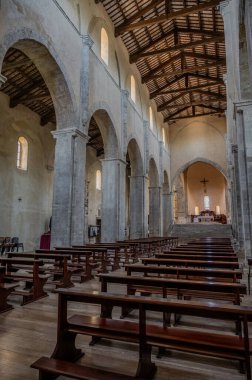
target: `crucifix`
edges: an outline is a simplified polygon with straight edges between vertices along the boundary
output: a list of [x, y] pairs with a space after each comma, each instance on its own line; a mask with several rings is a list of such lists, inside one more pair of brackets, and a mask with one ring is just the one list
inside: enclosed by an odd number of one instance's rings
[[202, 183], [203, 183], [204, 194], [205, 193], [207, 193], [206, 183], [209, 182], [209, 181], [205, 179], [205, 178], [204, 176], [203, 180], [199, 181]]

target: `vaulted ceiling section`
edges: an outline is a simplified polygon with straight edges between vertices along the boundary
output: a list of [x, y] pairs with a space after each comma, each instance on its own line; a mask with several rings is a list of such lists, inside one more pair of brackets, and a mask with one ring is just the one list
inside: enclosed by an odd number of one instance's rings
[[102, 3], [115, 27], [115, 37], [121, 37], [128, 50], [130, 63], [135, 63], [141, 75], [142, 81], [148, 88], [150, 95], [150, 99], [155, 99], [157, 106], [157, 110], [163, 114], [165, 122], [170, 123], [181, 119], [206, 115], [223, 115], [226, 108], [226, 91], [223, 76], [226, 72], [225, 48], [223, 19], [218, 9], [220, 0], [123, 0], [116, 1], [112, 0], [95, 0], [96, 3]]

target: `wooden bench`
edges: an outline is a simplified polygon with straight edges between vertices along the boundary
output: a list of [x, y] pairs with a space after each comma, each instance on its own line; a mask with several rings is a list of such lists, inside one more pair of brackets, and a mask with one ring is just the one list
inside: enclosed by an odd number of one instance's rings
[[178, 259], [168, 258], [160, 259], [158, 258], [143, 258], [141, 262], [145, 265], [156, 265], [177, 266], [192, 267], [213, 268], [233, 269], [239, 269], [239, 263], [235, 262], [225, 261], [201, 260]]
[[54, 253], [44, 253], [46, 252], [35, 253], [29, 252], [31, 253], [8, 253], [8, 257], [13, 257], [17, 258], [18, 257], [36, 259], [43, 259], [43, 264], [52, 264], [43, 268], [43, 273], [49, 277], [52, 277], [52, 280], [46, 282], [52, 284], [58, 287], [69, 287], [74, 286], [72, 279], [72, 275], [77, 274], [82, 270], [79, 268], [75, 268], [69, 267], [68, 261], [72, 256], [65, 253], [63, 254], [55, 254], [55, 250]]
[[241, 295], [246, 294], [246, 285], [238, 283], [228, 282], [201, 281], [197, 280], [180, 279], [157, 277], [129, 276], [114, 274], [100, 274], [99, 276], [101, 283], [101, 292], [108, 292], [108, 283], [127, 285], [127, 293], [131, 295], [138, 291], [144, 294], [153, 293], [155, 290], [162, 294], [165, 299], [169, 293], [170, 294], [174, 295], [178, 298], [187, 297], [205, 298], [230, 301], [239, 306]]
[[0, 266], [0, 313], [13, 309], [13, 306], [7, 303], [7, 299], [9, 295], [13, 292], [16, 287], [19, 286], [19, 283], [13, 283], [11, 284], [4, 281], [5, 270], [5, 266]]
[[54, 378], [61, 375], [76, 379], [85, 380], [131, 380], [135, 378], [135, 377], [98, 369], [85, 366], [53, 358], [42, 357], [32, 364], [31, 367], [40, 370], [40, 380], [47, 380], [52, 379], [52, 375], [54, 375], [53, 379]]
[[155, 257], [162, 259], [163, 257], [164, 259], [169, 257], [175, 259], [180, 259], [199, 260], [207, 260], [218, 261], [237, 262], [238, 264], [238, 260], [237, 256], [226, 256], [210, 254], [199, 254], [185, 253], [185, 254], [173, 252], [172, 254], [166, 253], [157, 253], [156, 252]]
[[[230, 305], [220, 305], [213, 302], [209, 303], [182, 301], [177, 300], [173, 301], [158, 299], [149, 299], [142, 297], [115, 295], [93, 292], [83, 292], [73, 289], [59, 289], [57, 342], [52, 356], [53, 360], [63, 360], [64, 364], [59, 363], [59, 367], [53, 368], [53, 364], [42, 361], [41, 366], [38, 361], [31, 365], [40, 370], [40, 380], [51, 379], [48, 374], [58, 375], [64, 374], [65, 362], [74, 362], [83, 355], [82, 351], [76, 347], [75, 341], [78, 334], [92, 336], [130, 343], [137, 344], [139, 353], [136, 376], [143, 379], [152, 379], [157, 368], [151, 359], [151, 348], [155, 346], [183, 352], [238, 361], [241, 369], [245, 365], [247, 380], [251, 380], [251, 369], [250, 365], [251, 343], [248, 332], [248, 322], [252, 322], [252, 308]], [[167, 327], [161, 323], [153, 325], [148, 320], [146, 315], [150, 310], [159, 313], [173, 313], [196, 317], [209, 318], [226, 321], [241, 321], [243, 334], [239, 336], [229, 333], [224, 334], [218, 330], [197, 330], [197, 328], [187, 328]], [[139, 314], [136, 321], [129, 321], [114, 319], [110, 316], [86, 315], [80, 314], [68, 316], [68, 302], [74, 302], [100, 305], [102, 310], [106, 305], [139, 309]], [[79, 365], [72, 364], [67, 375], [74, 378]], [[50, 364], [50, 371], [46, 368]]]
[[[48, 279], [50, 275], [42, 274], [39, 271], [44, 264], [42, 260], [38, 260], [31, 258], [25, 258], [15, 257], [11, 258], [1, 257], [0, 262], [1, 264], [6, 266], [6, 270], [4, 280], [9, 282], [10, 284], [15, 283], [15, 285], [17, 281], [25, 283], [25, 287], [21, 289], [16, 289], [11, 293], [22, 296], [22, 305], [32, 302], [47, 296], [47, 294], [44, 290], [44, 286]], [[20, 273], [19, 270], [23, 270], [23, 273]]]
[[191, 277], [195, 279], [196, 278], [214, 279], [214, 281], [223, 280], [227, 281], [229, 280], [232, 282], [237, 282], [237, 280], [242, 278], [242, 270], [214, 269], [208, 268], [193, 268], [175, 267], [143, 265], [141, 264], [134, 264], [125, 266], [126, 271], [128, 276], [135, 272], [140, 273], [144, 273], [145, 276], [156, 274], [156, 275], [161, 276], [159, 275], [173, 276], [177, 278], [182, 278], [184, 277], [188, 279]]

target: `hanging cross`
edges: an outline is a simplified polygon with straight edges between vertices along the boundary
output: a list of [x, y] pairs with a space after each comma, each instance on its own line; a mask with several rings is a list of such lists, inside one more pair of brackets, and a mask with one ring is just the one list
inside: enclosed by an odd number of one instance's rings
[[203, 183], [204, 189], [204, 193], [206, 193], [206, 186], [207, 182], [210, 182], [204, 178], [202, 178], [204, 179], [199, 182]]

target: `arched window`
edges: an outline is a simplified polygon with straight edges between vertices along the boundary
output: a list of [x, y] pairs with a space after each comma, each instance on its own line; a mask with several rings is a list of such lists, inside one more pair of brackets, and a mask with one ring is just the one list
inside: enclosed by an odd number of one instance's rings
[[153, 119], [153, 111], [151, 105], [149, 108], [149, 115], [150, 129], [153, 130], [153, 124], [154, 126]]
[[108, 44], [109, 46], [108, 35], [105, 29], [103, 27], [101, 30], [101, 57], [104, 62], [108, 65], [109, 53]]
[[136, 86], [135, 79], [133, 75], [131, 75], [130, 80], [130, 96], [133, 102], [135, 103], [136, 101]]
[[22, 136], [18, 138], [17, 155], [17, 168], [23, 170], [27, 170], [28, 152], [28, 144], [27, 140], [23, 137]]
[[97, 190], [101, 190], [101, 172], [102, 171], [98, 170], [96, 172], [96, 188]]
[[209, 196], [205, 195], [207, 196], [204, 196], [204, 208], [205, 210], [209, 210], [210, 208], [210, 201]]
[[165, 146], [166, 141], [165, 138], [165, 130], [166, 129], [162, 128], [162, 139]]

